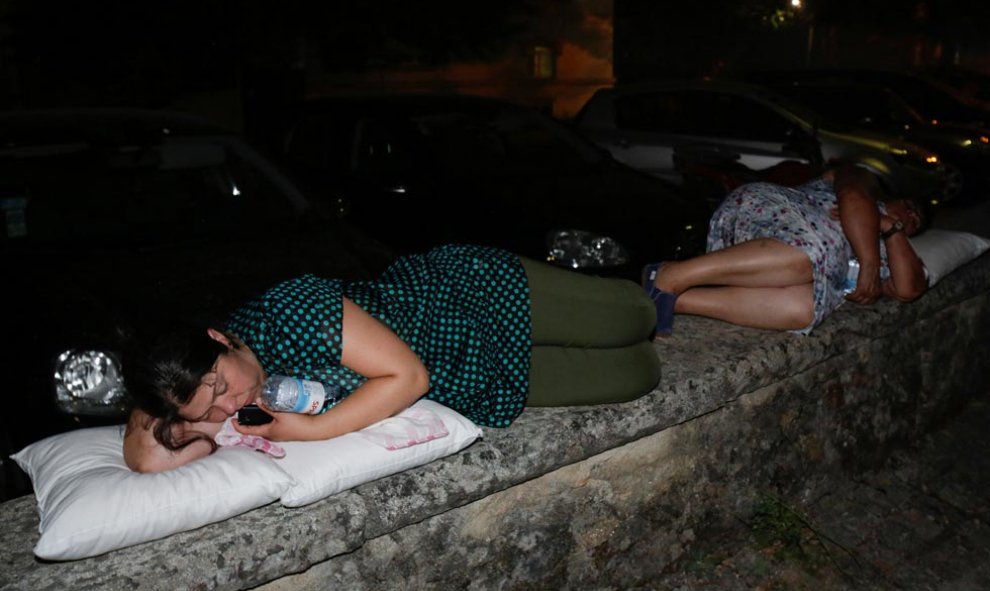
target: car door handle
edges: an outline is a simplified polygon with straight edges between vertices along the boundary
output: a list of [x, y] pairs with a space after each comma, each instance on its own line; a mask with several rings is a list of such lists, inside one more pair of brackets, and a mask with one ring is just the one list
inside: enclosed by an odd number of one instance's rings
[[630, 142], [625, 139], [617, 139], [612, 141], [612, 145], [619, 148], [628, 149], [630, 146]]

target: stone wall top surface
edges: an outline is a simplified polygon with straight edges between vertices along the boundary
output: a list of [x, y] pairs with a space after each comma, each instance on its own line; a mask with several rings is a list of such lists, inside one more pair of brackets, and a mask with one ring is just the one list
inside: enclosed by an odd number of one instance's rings
[[663, 380], [653, 392], [633, 402], [589, 407], [527, 409], [509, 429], [484, 429], [484, 439], [457, 454], [422, 467], [375, 481], [296, 510], [275, 503], [217, 524], [88, 559], [63, 563], [44, 563], [34, 557], [31, 550], [38, 538], [38, 518], [33, 497], [27, 496], [0, 505], [0, 520], [5, 526], [0, 545], [0, 589], [70, 588], [75, 589], [244, 589], [305, 569], [334, 556], [358, 548], [367, 540], [423, 520], [567, 465], [712, 411], [737, 397], [808, 369], [877, 336], [889, 334], [904, 326], [990, 290], [990, 256], [984, 256], [954, 273], [913, 304], [884, 301], [871, 307], [843, 306], [809, 336], [740, 328], [707, 319], [679, 317], [674, 335], [654, 343], [663, 364]]

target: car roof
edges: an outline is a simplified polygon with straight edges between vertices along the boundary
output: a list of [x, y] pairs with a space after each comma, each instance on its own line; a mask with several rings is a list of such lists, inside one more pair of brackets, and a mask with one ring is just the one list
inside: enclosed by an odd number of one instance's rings
[[76, 108], [66, 109], [11, 111], [0, 114], [0, 136], [4, 145], [9, 147], [24, 144], [62, 143], [76, 141], [89, 143], [114, 145], [134, 143], [155, 143], [168, 136], [212, 135], [229, 135], [233, 132], [202, 118], [182, 113], [144, 109], [118, 109]]
[[889, 87], [878, 82], [829, 78], [827, 79], [790, 80], [769, 81], [765, 84], [768, 89], [786, 95], [786, 88], [825, 89], [834, 89], [852, 92], [871, 93], [875, 96], [886, 96], [905, 105], [906, 108], [911, 108], [906, 102]]
[[641, 81], [625, 84], [620, 84], [613, 87], [600, 90], [596, 93], [614, 97], [630, 94], [658, 91], [694, 90], [701, 91], [718, 92], [748, 96], [776, 106], [808, 120], [816, 120], [818, 116], [805, 107], [761, 84], [731, 79], [690, 79], [686, 80], [661, 80]]

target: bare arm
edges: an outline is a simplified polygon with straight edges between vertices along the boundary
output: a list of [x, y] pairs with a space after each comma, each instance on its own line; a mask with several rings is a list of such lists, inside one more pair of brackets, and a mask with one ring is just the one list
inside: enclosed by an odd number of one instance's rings
[[[884, 294], [895, 299], [906, 302], [914, 300], [924, 294], [928, 287], [923, 264], [913, 248], [907, 236], [903, 231], [894, 234], [885, 241], [889, 267], [891, 275], [889, 280], [883, 283]], [[893, 226], [895, 219], [889, 216], [882, 216], [880, 227], [881, 231], [887, 231]]]
[[834, 170], [834, 186], [836, 190], [840, 222], [844, 233], [861, 265], [856, 289], [846, 298], [860, 304], [871, 304], [881, 297], [883, 289], [880, 279], [881, 260], [878, 237], [880, 230], [880, 217], [875, 193], [880, 190], [870, 172], [857, 167], [848, 166]]
[[[198, 440], [177, 451], [171, 451], [160, 444], [153, 436], [154, 420], [141, 410], [135, 409], [130, 415], [125, 433], [123, 454], [125, 462], [130, 469], [142, 473], [170, 470], [210, 454], [213, 448], [206, 441]], [[222, 425], [217, 423], [186, 423], [174, 427], [186, 433], [193, 430], [211, 437], [215, 436]]]
[[361, 429], [404, 410], [426, 393], [429, 386], [429, 377], [425, 367], [413, 351], [391, 330], [345, 297], [343, 303], [342, 365], [366, 377], [366, 382], [333, 408], [322, 414], [315, 416], [291, 413], [271, 412], [275, 418], [271, 423], [252, 427], [235, 424], [238, 431], [247, 434], [259, 435], [272, 440], [314, 440], [327, 439]]

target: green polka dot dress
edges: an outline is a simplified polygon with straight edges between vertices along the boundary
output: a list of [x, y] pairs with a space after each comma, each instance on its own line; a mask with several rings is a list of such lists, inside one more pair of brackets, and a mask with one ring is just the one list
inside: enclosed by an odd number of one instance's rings
[[362, 384], [366, 378], [340, 365], [343, 295], [391, 328], [421, 358], [430, 373], [430, 387], [426, 397], [456, 410], [478, 424], [504, 428], [522, 412], [526, 400], [531, 347], [530, 305], [526, 275], [518, 258], [507, 252], [486, 247], [449, 245], [418, 255], [402, 257], [392, 264], [378, 280], [349, 283], [308, 275], [280, 283], [232, 314], [226, 326], [252, 349], [268, 374], [291, 375], [324, 383], [334, 404]]

